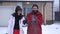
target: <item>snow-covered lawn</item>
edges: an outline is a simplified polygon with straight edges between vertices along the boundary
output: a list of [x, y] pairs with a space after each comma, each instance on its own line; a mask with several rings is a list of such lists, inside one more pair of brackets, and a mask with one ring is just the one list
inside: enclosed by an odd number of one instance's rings
[[[60, 24], [53, 24], [51, 25], [42, 25], [42, 34], [60, 34]], [[7, 30], [7, 27], [0, 27], [0, 34], [6, 34]], [[23, 27], [24, 33], [25, 34], [27, 33], [27, 27]]]
[[60, 24], [53, 24], [51, 25], [44, 25], [46, 26], [42, 25], [42, 33], [45, 34], [60, 34]]

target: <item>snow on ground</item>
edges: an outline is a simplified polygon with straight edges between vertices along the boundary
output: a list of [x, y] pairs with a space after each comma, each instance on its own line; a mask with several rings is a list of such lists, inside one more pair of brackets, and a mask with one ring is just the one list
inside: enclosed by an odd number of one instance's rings
[[[53, 24], [51, 25], [42, 25], [42, 34], [60, 34], [60, 24]], [[0, 34], [6, 34], [7, 30], [7, 27], [0, 27]], [[25, 34], [27, 33], [27, 27], [23, 27], [24, 33]]]
[[7, 29], [7, 27], [0, 27], [0, 34], [5, 34]]
[[60, 34], [60, 25], [58, 24], [54, 24], [50, 25], [44, 25], [46, 26], [42, 25], [42, 33], [45, 34]]

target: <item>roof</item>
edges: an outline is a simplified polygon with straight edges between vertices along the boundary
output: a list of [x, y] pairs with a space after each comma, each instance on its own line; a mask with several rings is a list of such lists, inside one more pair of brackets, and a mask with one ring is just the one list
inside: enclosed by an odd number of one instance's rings
[[55, 1], [53, 0], [0, 0], [1, 1]]

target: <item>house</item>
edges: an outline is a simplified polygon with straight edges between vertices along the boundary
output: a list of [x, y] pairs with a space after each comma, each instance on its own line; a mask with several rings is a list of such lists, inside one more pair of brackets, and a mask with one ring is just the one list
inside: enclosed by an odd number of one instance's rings
[[[39, 9], [41, 13], [43, 14], [43, 17], [44, 17], [44, 24], [52, 24], [54, 19], [55, 20], [55, 16], [54, 15], [56, 15], [54, 14], [56, 10], [57, 11], [57, 9], [56, 8], [58, 8], [59, 6], [57, 6], [56, 4], [60, 5], [57, 2], [59, 2], [58, 0], [0, 0], [0, 26], [7, 26], [8, 25], [8, 21], [11, 14], [15, 11], [15, 8], [18, 5], [21, 6], [22, 9], [23, 9], [23, 13], [22, 14], [26, 16], [28, 12], [29, 13], [31, 10], [33, 4], [37, 4], [39, 6]], [[57, 1], [57, 2], [56, 1]]]

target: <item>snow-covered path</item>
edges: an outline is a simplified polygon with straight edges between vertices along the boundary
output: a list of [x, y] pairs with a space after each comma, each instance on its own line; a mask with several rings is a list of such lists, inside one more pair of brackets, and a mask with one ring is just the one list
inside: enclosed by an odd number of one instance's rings
[[[51, 25], [42, 25], [42, 34], [60, 34], [60, 24], [53, 24]], [[6, 34], [7, 30], [7, 27], [0, 27], [0, 34]], [[27, 27], [23, 27], [24, 33], [25, 34], [27, 33]]]

